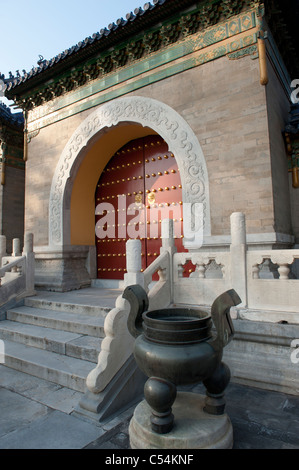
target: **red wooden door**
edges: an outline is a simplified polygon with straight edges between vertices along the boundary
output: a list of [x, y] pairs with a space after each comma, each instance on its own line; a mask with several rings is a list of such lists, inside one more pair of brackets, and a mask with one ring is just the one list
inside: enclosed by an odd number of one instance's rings
[[143, 271], [160, 254], [161, 240], [161, 222], [165, 217], [174, 219], [176, 242], [178, 251], [185, 251], [182, 242], [183, 235], [182, 202], [182, 189], [178, 167], [174, 155], [168, 151], [168, 146], [161, 137], [155, 135], [131, 141], [119, 150], [111, 159], [100, 177], [96, 191], [96, 236], [98, 279], [123, 279], [126, 268], [126, 241], [130, 238], [140, 238], [142, 245], [142, 267]]

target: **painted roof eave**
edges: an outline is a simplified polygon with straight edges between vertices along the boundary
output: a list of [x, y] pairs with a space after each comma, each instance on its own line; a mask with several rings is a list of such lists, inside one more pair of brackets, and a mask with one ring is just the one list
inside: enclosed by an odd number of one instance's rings
[[[14, 99], [14, 95], [20, 95], [30, 92], [30, 90], [71, 68], [120, 43], [127, 40], [132, 36], [142, 32], [154, 26], [178, 12], [204, 0], [197, 2], [193, 0], [153, 0], [153, 4], [148, 2], [144, 6], [144, 11], [140, 8], [136, 8], [133, 13], [128, 13], [125, 20], [121, 18], [98, 33], [96, 33], [49, 60], [41, 61], [40, 65], [34, 68], [23, 76], [9, 78], [4, 80], [7, 86], [5, 96], [9, 99]], [[212, 4], [216, 0], [211, 0]]]

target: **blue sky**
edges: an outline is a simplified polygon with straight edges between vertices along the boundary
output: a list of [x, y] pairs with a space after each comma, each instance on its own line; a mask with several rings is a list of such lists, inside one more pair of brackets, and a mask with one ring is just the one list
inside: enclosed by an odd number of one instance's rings
[[[0, 72], [8, 77], [10, 71], [15, 75], [18, 69], [22, 75], [23, 68], [27, 71], [36, 66], [40, 54], [46, 59], [50, 59], [89, 36], [112, 23], [121, 17], [125, 18], [125, 14], [140, 6], [142, 7], [147, 2], [139, 0], [54, 0], [47, 1], [35, 0], [14, 0], [10, 2], [0, 0], [0, 29], [1, 33], [0, 62]], [[7, 104], [7, 100], [1, 99]]]

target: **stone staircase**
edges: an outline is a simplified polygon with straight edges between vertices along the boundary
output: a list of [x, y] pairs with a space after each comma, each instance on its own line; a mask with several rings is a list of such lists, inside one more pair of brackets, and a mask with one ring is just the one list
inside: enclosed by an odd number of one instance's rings
[[23, 305], [9, 309], [6, 315], [6, 320], [0, 322], [0, 339], [4, 341], [5, 347], [5, 366], [60, 385], [79, 392], [84, 392], [86, 388], [85, 384], [87, 375], [95, 366], [101, 346], [101, 342], [104, 336], [104, 319], [111, 307], [107, 306], [90, 305], [86, 297], [86, 302], [74, 303], [69, 300], [61, 301], [63, 294], [58, 298], [54, 292], [52, 299], [50, 293], [46, 293], [24, 299]]

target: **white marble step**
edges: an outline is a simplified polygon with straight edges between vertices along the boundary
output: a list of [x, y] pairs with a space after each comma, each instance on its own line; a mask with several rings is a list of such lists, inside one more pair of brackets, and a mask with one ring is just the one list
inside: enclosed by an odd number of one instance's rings
[[16, 342], [37, 348], [89, 361], [96, 363], [101, 347], [101, 339], [99, 338], [79, 334], [66, 331], [49, 328], [7, 320], [0, 322], [0, 339], [12, 341]]
[[71, 313], [60, 311], [42, 309], [24, 306], [18, 307], [18, 308], [7, 310], [7, 320], [38, 326], [67, 331], [69, 332], [96, 337], [104, 337], [104, 319], [101, 315], [100, 317]]
[[94, 367], [94, 363], [71, 357], [35, 348], [18, 343], [9, 341], [5, 341], [5, 366], [46, 380], [69, 388], [76, 391], [83, 392], [86, 390], [86, 378], [89, 373]]
[[110, 310], [114, 308], [116, 299], [121, 293], [121, 291], [116, 289], [82, 289], [82, 290], [63, 293], [53, 292], [47, 292], [39, 291], [36, 296], [27, 298], [23, 301], [25, 306], [58, 311], [63, 311], [71, 313], [78, 313], [86, 315], [102, 316], [105, 317]]

